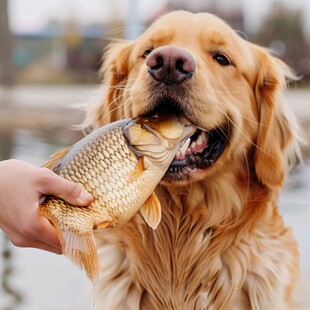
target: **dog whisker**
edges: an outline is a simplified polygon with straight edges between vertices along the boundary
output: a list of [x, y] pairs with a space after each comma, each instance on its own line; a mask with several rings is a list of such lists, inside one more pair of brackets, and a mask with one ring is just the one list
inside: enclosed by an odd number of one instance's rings
[[[227, 100], [227, 102], [234, 102], [234, 98], [232, 97], [233, 96], [222, 91], [215, 89], [214, 90], [214, 91], [225, 97]], [[255, 125], [263, 125], [258, 122], [258, 121], [245, 116], [244, 114], [240, 113], [240, 115], [242, 118]], [[217, 102], [220, 104], [220, 101]], [[267, 126], [269, 125], [264, 125]]]
[[[237, 129], [240, 134], [252, 145], [256, 148], [260, 150], [266, 154], [266, 155], [270, 155], [268, 152], [260, 147], [247, 136], [242, 130], [231, 118], [224, 109], [223, 105], [217, 98], [213, 97], [214, 101], [216, 101], [217, 105], [212, 105], [213, 107], [214, 108], [219, 110], [226, 117], [230, 124], [232, 124], [235, 129]], [[240, 116], [242, 116], [241, 113]]]

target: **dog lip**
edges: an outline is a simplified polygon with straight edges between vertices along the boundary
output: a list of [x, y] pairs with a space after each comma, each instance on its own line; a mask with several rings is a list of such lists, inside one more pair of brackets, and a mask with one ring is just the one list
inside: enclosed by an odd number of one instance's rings
[[169, 96], [162, 96], [159, 98], [154, 98], [149, 105], [147, 113], [152, 114], [165, 111], [165, 112], [169, 113], [179, 114], [177, 113], [183, 112], [182, 105], [171, 97]]
[[[192, 125], [199, 127], [197, 121], [194, 117], [189, 105], [185, 104], [185, 103], [180, 101], [180, 98], [176, 99], [174, 95], [166, 95], [164, 90], [163, 89], [163, 94], [160, 94], [161, 92], [162, 91], [158, 90], [154, 97], [150, 101], [147, 108], [144, 112], [146, 114], [151, 115], [149, 114], [164, 113], [162, 112], [169, 114], [169, 113], [173, 114], [178, 115], [182, 114]], [[159, 92], [159, 96], [158, 95]]]

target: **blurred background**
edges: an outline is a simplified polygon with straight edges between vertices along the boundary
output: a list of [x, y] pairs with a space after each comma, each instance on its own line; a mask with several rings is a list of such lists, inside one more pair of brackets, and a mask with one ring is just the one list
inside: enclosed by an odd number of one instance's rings
[[[171, 10], [184, 9], [195, 12], [202, 11], [212, 12], [223, 18], [242, 36], [255, 43], [271, 48], [303, 78], [287, 95], [288, 103], [303, 125], [307, 141], [310, 133], [310, 1], [298, 0], [230, 0], [156, 0], [66, 0], [41, 1], [37, 0], [0, 0], [0, 160], [16, 158], [28, 161], [36, 165], [42, 165], [50, 155], [60, 148], [70, 145], [83, 136], [73, 127], [83, 121], [83, 112], [72, 108], [72, 104], [88, 102], [100, 82], [97, 72], [102, 62], [102, 51], [112, 38], [124, 38], [131, 40], [136, 39], [154, 19]], [[43, 309], [76, 310], [92, 309], [95, 302], [92, 285], [81, 272], [64, 257], [33, 249], [22, 249], [14, 247], [0, 230], [0, 310], [18, 309], [25, 310]], [[288, 225], [292, 226], [300, 245], [301, 261], [301, 275], [295, 301], [294, 309], [310, 309], [310, 224], [310, 175], [309, 146], [303, 145], [304, 165], [295, 169], [289, 177], [286, 187], [280, 197], [280, 208]]]

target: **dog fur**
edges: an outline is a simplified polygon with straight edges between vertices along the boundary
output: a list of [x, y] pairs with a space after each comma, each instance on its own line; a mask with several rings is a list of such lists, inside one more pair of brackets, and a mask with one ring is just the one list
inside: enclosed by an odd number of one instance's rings
[[[159, 18], [134, 42], [116, 42], [111, 44], [104, 56], [103, 73], [104, 94], [88, 112], [87, 123], [97, 127], [125, 117], [134, 117], [150, 112], [163, 95], [171, 97], [194, 124], [209, 131], [226, 123], [229, 128], [229, 140], [222, 155], [212, 167], [191, 172], [183, 178], [163, 180], [156, 190], [162, 206], [162, 221], [154, 232], [144, 221], [140, 214], [136, 214], [130, 222], [119, 228], [98, 232], [96, 237], [104, 271], [97, 285], [97, 309], [155, 309], [239, 309], [290, 309], [293, 291], [298, 275], [299, 262], [298, 247], [290, 228], [286, 227], [277, 207], [277, 199], [287, 172], [300, 157], [298, 124], [282, 98], [288, 80], [294, 80], [295, 76], [286, 65], [263, 48], [244, 40], [223, 21], [216, 16], [206, 13], [193, 14], [185, 11], [176, 11]], [[193, 77], [180, 84], [168, 85], [154, 81], [148, 72], [146, 62], [151, 52], [162, 46], [172, 46], [185, 49], [195, 59], [196, 67]], [[217, 54], [224, 55], [229, 61], [229, 65], [222, 66], [214, 59]]]

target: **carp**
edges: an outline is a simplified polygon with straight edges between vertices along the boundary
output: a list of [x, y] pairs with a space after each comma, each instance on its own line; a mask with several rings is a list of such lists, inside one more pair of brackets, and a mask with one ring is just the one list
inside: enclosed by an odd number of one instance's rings
[[49, 196], [39, 207], [39, 212], [46, 217], [54, 226], [61, 243], [64, 255], [86, 271], [88, 277], [93, 281], [99, 276], [101, 269], [94, 239], [93, 230], [119, 226], [129, 221], [139, 210], [147, 224], [155, 230], [161, 220], [161, 207], [154, 190], [166, 172], [178, 151], [184, 143], [197, 130], [184, 117], [168, 114], [159, 115], [155, 114], [131, 119], [124, 119], [99, 128], [72, 146], [56, 153], [45, 166], [61, 176], [76, 183], [93, 195], [94, 201], [87, 207], [74, 206], [57, 197]]

